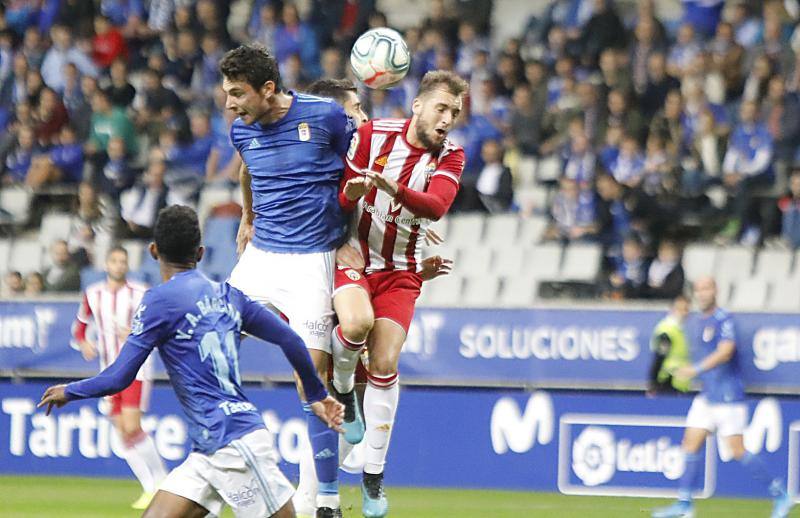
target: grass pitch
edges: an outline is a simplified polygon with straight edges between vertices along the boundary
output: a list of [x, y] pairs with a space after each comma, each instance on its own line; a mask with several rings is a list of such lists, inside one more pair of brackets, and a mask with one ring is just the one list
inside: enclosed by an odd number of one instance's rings
[[[401, 518], [591, 518], [648, 517], [652, 508], [668, 503], [666, 500], [626, 498], [569, 496], [552, 493], [465, 490], [448, 490], [388, 487], [391, 518]], [[0, 481], [0, 516], [18, 518], [95, 518], [135, 517], [141, 514], [130, 509], [129, 504], [139, 496], [139, 486], [135, 481], [129, 480], [59, 477], [1, 476]], [[716, 498], [698, 502], [698, 517], [769, 517], [771, 503], [766, 500], [755, 500]], [[344, 486], [342, 492], [344, 517], [360, 517], [360, 489], [352, 486]], [[791, 516], [800, 518], [800, 511], [795, 509]], [[232, 513], [227, 509], [223, 516], [232, 517]]]

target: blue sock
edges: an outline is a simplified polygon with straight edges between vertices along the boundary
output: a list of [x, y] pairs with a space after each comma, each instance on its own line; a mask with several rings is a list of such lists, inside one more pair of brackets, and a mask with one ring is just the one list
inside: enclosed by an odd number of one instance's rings
[[754, 454], [747, 450], [739, 461], [747, 470], [753, 479], [761, 483], [767, 488], [772, 496], [778, 496], [778, 493], [781, 491], [780, 484], [776, 484], [777, 481], [770, 475], [764, 462], [760, 455]]
[[304, 402], [303, 407], [306, 417], [309, 437], [314, 457], [315, 468], [319, 485], [318, 495], [338, 495], [338, 481], [337, 474], [339, 457], [338, 452], [338, 433], [330, 428], [312, 412], [309, 405]]
[[700, 453], [684, 453], [685, 465], [685, 470], [679, 481], [679, 500], [690, 502], [692, 499], [692, 492], [696, 486], [696, 481], [701, 458], [702, 458]]

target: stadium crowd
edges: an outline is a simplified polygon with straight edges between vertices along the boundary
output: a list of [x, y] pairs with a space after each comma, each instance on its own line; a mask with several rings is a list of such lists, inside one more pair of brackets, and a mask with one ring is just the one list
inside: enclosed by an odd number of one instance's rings
[[[522, 34], [493, 45], [491, 0], [434, 1], [419, 25], [400, 28], [413, 55], [410, 73], [397, 89], [359, 91], [371, 117], [406, 117], [419, 79], [430, 69], [453, 69], [470, 81], [470, 97], [451, 139], [466, 148], [467, 164], [455, 210], [548, 215], [551, 221], [542, 238], [562, 242], [588, 241], [603, 244], [605, 264], [601, 293], [618, 298], [671, 298], [683, 289], [680, 249], [687, 239], [800, 248], [800, 62], [800, 9], [796, 0], [679, 2], [680, 15], [661, 19], [654, 1], [557, 0], [528, 20]], [[0, 155], [2, 187], [23, 186], [34, 193], [34, 212], [39, 215], [64, 192], [75, 215], [70, 233], [52, 244], [49, 270], [26, 277], [11, 271], [4, 278], [4, 295], [80, 289], [76, 268], [92, 264], [98, 235], [113, 240], [149, 237], [158, 209], [172, 203], [196, 204], [200, 190], [209, 185], [236, 187], [240, 160], [228, 137], [233, 114], [225, 111], [218, 61], [225, 51], [243, 42], [260, 42], [279, 59], [284, 88], [302, 90], [314, 79], [347, 77], [350, 45], [365, 28], [395, 25], [372, 1], [205, 0], [16, 0], [4, 3], [0, 25]], [[0, 225], [8, 214], [0, 206]]]

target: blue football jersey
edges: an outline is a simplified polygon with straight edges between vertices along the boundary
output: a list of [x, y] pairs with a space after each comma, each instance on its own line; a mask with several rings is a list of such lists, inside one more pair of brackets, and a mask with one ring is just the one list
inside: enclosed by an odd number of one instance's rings
[[169, 281], [148, 291], [135, 313], [126, 347], [131, 345], [148, 350], [158, 349], [172, 384], [189, 423], [189, 434], [195, 451], [211, 453], [254, 430], [265, 427], [262, 418], [254, 405], [247, 400], [241, 388], [238, 361], [241, 330], [247, 327], [248, 319], [261, 310], [260, 306], [226, 283], [215, 283], [195, 269], [177, 274]]
[[[740, 368], [738, 346], [733, 356], [729, 361], [703, 373], [699, 377], [702, 383], [701, 393], [711, 402], [720, 403], [741, 402], [744, 398], [744, 388]], [[711, 315], [701, 315], [695, 323], [696, 327], [692, 343], [693, 361], [698, 362], [716, 350], [719, 342], [726, 340], [737, 341], [735, 323], [731, 315], [721, 308], [717, 308]]]
[[339, 246], [345, 238], [345, 219], [338, 203], [338, 187], [344, 169], [343, 160], [355, 128], [355, 123], [335, 101], [304, 94], [289, 92], [293, 99], [287, 113], [278, 121], [265, 125], [258, 123], [247, 125], [237, 118], [230, 129], [231, 141], [241, 155], [250, 173], [255, 217], [253, 245], [263, 250], [281, 253], [307, 253], [329, 251]]

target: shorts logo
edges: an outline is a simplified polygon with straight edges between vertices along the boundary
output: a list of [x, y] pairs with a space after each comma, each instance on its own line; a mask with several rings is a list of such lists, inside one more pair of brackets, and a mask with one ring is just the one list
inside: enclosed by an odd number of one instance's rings
[[256, 479], [251, 479], [249, 487], [246, 483], [233, 492], [228, 491], [226, 492], [228, 499], [232, 506], [236, 508], [247, 507], [255, 504], [257, 496], [259, 498], [260, 491]]
[[311, 137], [310, 132], [310, 126], [304, 122], [299, 124], [297, 128], [298, 132], [298, 136], [301, 141], [309, 141]]
[[335, 455], [330, 449], [326, 448], [321, 451], [315, 455], [315, 459], [325, 459], [333, 457]]
[[346, 268], [345, 273], [348, 278], [353, 281], [358, 281], [361, 279], [361, 275], [356, 271], [352, 269], [347, 269]]
[[317, 337], [325, 337], [328, 332], [329, 328], [328, 324], [322, 321], [312, 321], [308, 320], [303, 322], [303, 326], [308, 329], [310, 334]]

